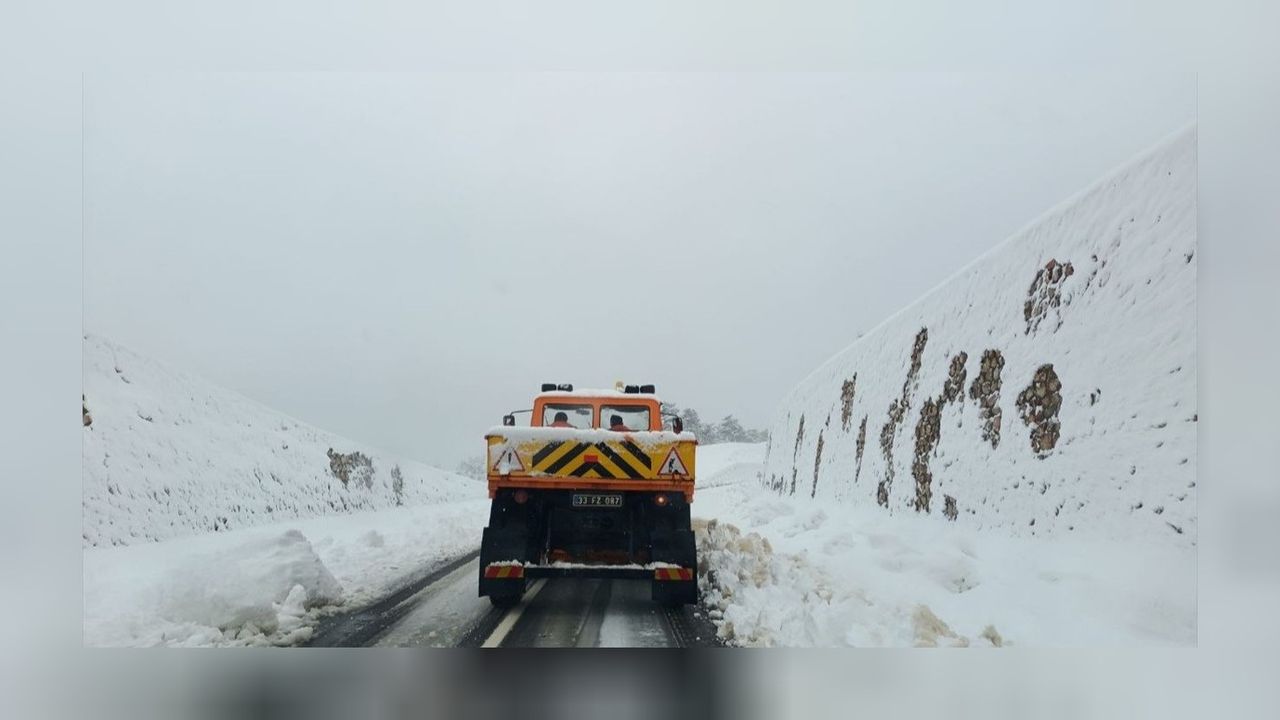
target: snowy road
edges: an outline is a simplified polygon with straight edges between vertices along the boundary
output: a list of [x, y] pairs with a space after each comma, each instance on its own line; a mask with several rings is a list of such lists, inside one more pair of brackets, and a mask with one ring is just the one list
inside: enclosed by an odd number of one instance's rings
[[521, 605], [506, 610], [493, 608], [487, 600], [476, 595], [477, 555], [469, 553], [372, 606], [321, 624], [311, 646], [544, 647], [682, 647], [716, 645], [715, 629], [700, 608], [689, 607], [665, 609], [649, 600], [649, 581], [564, 578], [553, 578], [532, 582]]
[[[508, 610], [494, 609], [486, 598], [477, 597], [478, 553], [472, 551], [440, 564], [390, 595], [359, 610], [321, 622], [308, 645], [314, 646], [541, 647], [685, 647], [723, 644], [705, 607], [663, 608], [650, 600], [650, 580], [551, 578], [531, 583], [521, 604]], [[699, 461], [706, 470], [700, 485], [703, 497], [720, 507], [730, 487], [753, 480], [763, 458], [763, 445], [726, 444], [699, 449]], [[475, 523], [483, 523], [483, 513], [477, 513]], [[390, 543], [373, 551], [386, 552]], [[416, 520], [414, 528], [425, 524]]]
[[701, 609], [690, 606], [668, 609], [651, 601], [649, 581], [576, 578], [556, 578], [534, 583], [521, 606], [504, 613], [495, 611], [492, 616], [499, 619], [493, 631], [488, 631], [487, 623], [482, 623], [467, 641], [491, 647], [686, 647], [717, 645], [715, 629]]
[[926, 516], [898, 514], [806, 496], [780, 496], [761, 489], [759, 475], [765, 447], [743, 445], [699, 447], [700, 487], [694, 511], [703, 606], [670, 613], [650, 602], [648, 581], [556, 578], [532, 584], [516, 609], [496, 610], [476, 593], [478, 536], [488, 514], [488, 500], [480, 499], [304, 519], [123, 547], [94, 548], [84, 553], [86, 646], [290, 646], [678, 646], [712, 644], [803, 647], [1020, 646], [1044, 647], [1194, 645], [1196, 637], [1196, 549], [1135, 540], [1121, 544], [1090, 536], [1019, 538]]

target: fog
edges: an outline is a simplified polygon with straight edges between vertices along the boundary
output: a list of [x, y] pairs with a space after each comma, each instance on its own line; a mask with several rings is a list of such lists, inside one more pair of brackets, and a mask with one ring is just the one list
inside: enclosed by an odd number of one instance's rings
[[748, 427], [765, 427], [784, 393], [830, 356], [1048, 209], [1196, 117], [1196, 79], [1186, 74], [641, 74], [575, 73], [90, 75], [86, 76], [84, 124], [84, 329], [208, 378], [293, 416], [357, 440], [447, 468], [481, 451], [483, 432], [507, 411], [526, 407], [542, 381], [603, 388], [619, 381], [656, 384], [660, 396], [712, 419], [732, 413]]

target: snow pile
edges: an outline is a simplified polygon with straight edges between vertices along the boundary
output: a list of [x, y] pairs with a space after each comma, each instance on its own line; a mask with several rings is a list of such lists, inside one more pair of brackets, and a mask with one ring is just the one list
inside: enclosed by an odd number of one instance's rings
[[84, 549], [84, 642], [91, 646], [291, 645], [307, 641], [321, 616], [373, 602], [431, 569], [476, 549], [489, 511], [487, 500], [420, 506], [309, 519], [122, 547]]
[[173, 370], [92, 334], [84, 338], [83, 546], [128, 545], [328, 515], [486, 497], [484, 484], [416, 462], [400, 459], [302, 423], [199, 378]]
[[913, 515], [888, 515], [872, 505], [833, 504], [820, 499], [762, 494], [754, 482], [746, 481], [702, 491], [694, 503], [695, 520], [702, 601], [728, 644], [744, 646], [996, 647], [1005, 645], [1067, 647], [1188, 645], [1196, 642], [1196, 550], [1151, 540], [1117, 543], [1069, 535], [1058, 537], [1015, 537]]
[[804, 379], [782, 403], [771, 431], [763, 484], [780, 495], [819, 498], [843, 514], [850, 506], [883, 514], [1023, 537], [1072, 536], [1194, 548], [1196, 541], [1196, 133], [1188, 129], [1056, 208], [863, 337]]
[[276, 644], [287, 644], [308, 638], [311, 632], [301, 622], [307, 608], [338, 602], [344, 590], [298, 529], [245, 539], [221, 537], [177, 547], [166, 544], [148, 544], [122, 551], [103, 551], [85, 555], [86, 643], [94, 645], [129, 645], [144, 637], [150, 644], [201, 645], [220, 642], [264, 643], [271, 634]]
[[[182, 567], [170, 569], [163, 581], [163, 606], [174, 611], [171, 616], [221, 628], [242, 627], [253, 624], [268, 630], [275, 625], [277, 609], [289, 599], [288, 609], [333, 603], [341, 598], [342, 588], [317, 555], [308, 540], [295, 528], [275, 536], [194, 557]], [[190, 567], [200, 567], [200, 573], [191, 573]]]

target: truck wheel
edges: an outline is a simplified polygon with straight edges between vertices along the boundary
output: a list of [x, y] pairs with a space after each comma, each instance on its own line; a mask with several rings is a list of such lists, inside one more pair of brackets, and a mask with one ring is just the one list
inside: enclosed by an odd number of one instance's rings
[[520, 595], [510, 594], [512, 595], [489, 595], [489, 599], [493, 607], [501, 609], [508, 609], [518, 604], [523, 597]]
[[652, 598], [655, 603], [667, 608], [677, 608], [684, 605], [698, 604], [697, 579], [689, 581], [653, 581]]

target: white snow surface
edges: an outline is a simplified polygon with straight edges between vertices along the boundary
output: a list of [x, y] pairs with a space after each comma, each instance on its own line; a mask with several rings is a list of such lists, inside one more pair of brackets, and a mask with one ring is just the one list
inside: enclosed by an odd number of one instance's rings
[[[693, 507], [699, 545], [699, 577], [705, 603], [729, 644], [750, 646], [925, 645], [987, 647], [997, 643], [1024, 646], [1183, 645], [1195, 642], [1195, 549], [1148, 542], [1117, 543], [1080, 536], [1015, 538], [919, 516], [887, 514], [875, 509], [798, 497], [780, 497], [758, 488], [764, 453], [763, 444], [728, 444], [698, 447], [699, 487]], [[307, 519], [123, 547], [84, 550], [85, 644], [93, 646], [289, 645], [307, 641], [321, 616], [371, 602], [429, 569], [475, 549], [489, 504], [485, 499]]]
[[742, 646], [920, 646], [969, 647], [1020, 646], [1061, 647], [1193, 645], [1196, 641], [1196, 549], [1145, 537], [1126, 542], [1074, 535], [1016, 537], [912, 513], [887, 514], [873, 504], [832, 503], [829, 499], [775, 495], [758, 487], [763, 445], [699, 447], [699, 465], [716, 481], [696, 495], [693, 510], [699, 549], [699, 581], [707, 609], [727, 643]]
[[[991, 531], [1004, 538], [1080, 538], [1080, 542], [1122, 541], [1180, 552], [1197, 544], [1196, 404], [1196, 131], [1193, 127], [1180, 132], [1052, 210], [859, 339], [804, 379], [781, 403], [773, 423], [762, 486], [783, 496], [815, 497], [831, 516], [859, 518], [860, 528], [881, 527], [887, 539], [897, 535], [889, 516], [914, 529], [921, 520], [961, 531]], [[1061, 384], [1060, 435], [1054, 447], [1038, 456], [1016, 400], [1043, 365], [1051, 365]], [[979, 401], [970, 394], [986, 350], [1000, 351], [1004, 361], [998, 398], [1000, 439], [995, 447], [983, 438]], [[928, 466], [916, 466], [918, 432], [928, 400], [941, 400], [953, 359], [967, 352], [960, 396], [942, 404], [937, 445], [919, 453]], [[1044, 309], [1038, 324], [1028, 323], [1026, 302], [1037, 273], [1052, 261], [1073, 266], [1056, 284], [1057, 305], [1038, 294], [1033, 309]], [[912, 350], [919, 338], [925, 340], [917, 374], [911, 379]], [[892, 405], [906, 398], [900, 423], [890, 423]], [[848, 381], [854, 386], [846, 420], [842, 391]], [[1057, 545], [1043, 544], [1041, 557], [1057, 558]], [[859, 463], [857, 436], [866, 422], [864, 449]], [[890, 442], [889, 458], [881, 447], [882, 434]], [[928, 549], [912, 545], [923, 563]], [[962, 551], [949, 567], [964, 567]], [[943, 513], [953, 503], [954, 520]], [[883, 483], [886, 503], [877, 501]]]
[[696, 491], [747, 481], [758, 482], [762, 469], [762, 465], [765, 455], [765, 445], [761, 443], [722, 443], [710, 445], [700, 445], [697, 449], [695, 459], [696, 467], [694, 511], [696, 515], [700, 496]]
[[123, 547], [84, 549], [84, 643], [90, 646], [288, 645], [306, 641], [323, 615], [368, 604], [437, 566], [477, 549], [488, 514], [487, 498], [307, 519]]
[[[485, 484], [414, 461], [403, 459], [303, 423], [198, 377], [168, 367], [98, 336], [86, 335], [83, 346], [85, 404], [93, 420], [83, 431], [83, 546], [131, 545], [299, 519], [396, 507], [392, 469], [398, 467], [403, 479], [401, 502], [406, 506], [485, 498]], [[354, 468], [346, 486], [332, 473], [327, 450], [341, 453], [361, 452], [372, 460], [372, 472], [365, 475]]]

